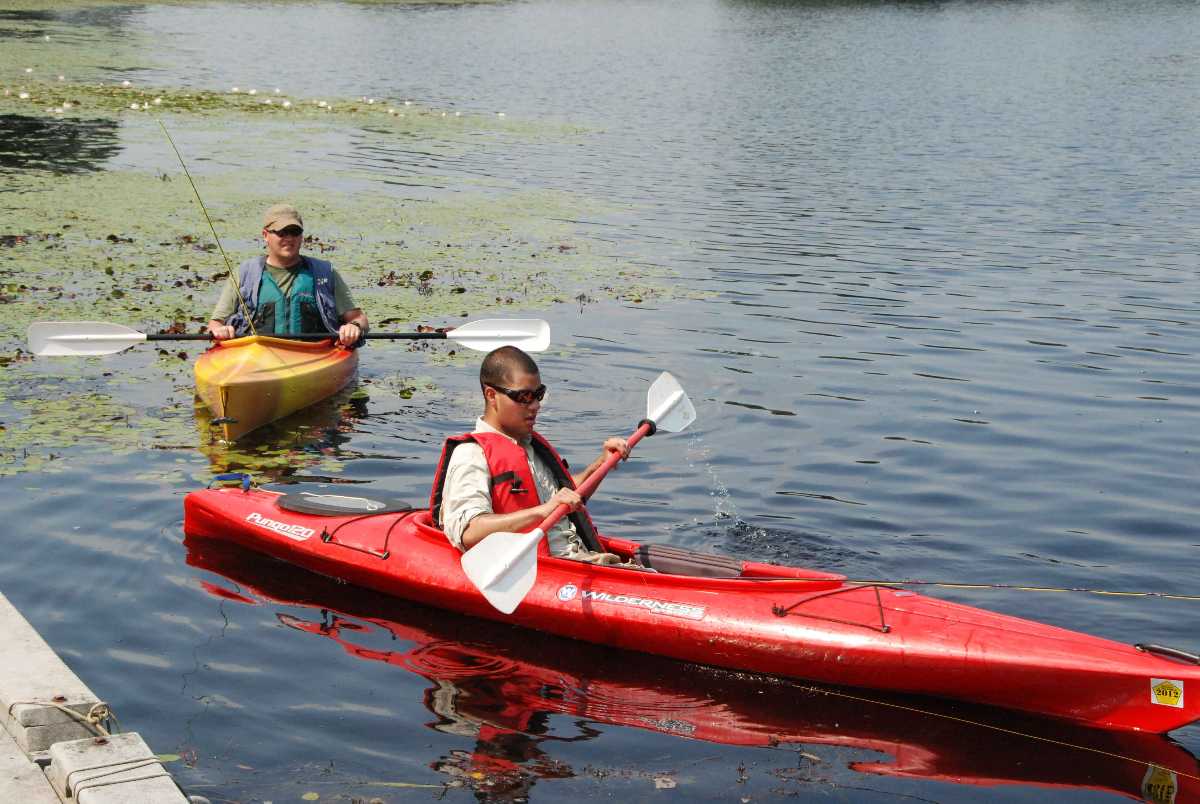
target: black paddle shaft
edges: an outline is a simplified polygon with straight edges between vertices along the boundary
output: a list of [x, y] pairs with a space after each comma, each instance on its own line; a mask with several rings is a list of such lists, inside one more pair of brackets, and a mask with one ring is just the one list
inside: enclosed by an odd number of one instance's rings
[[[362, 337], [366, 339], [401, 339], [410, 340], [433, 339], [445, 339], [449, 336], [444, 332], [416, 332], [412, 333], [366, 333]], [[208, 334], [176, 334], [152, 333], [146, 335], [146, 341], [189, 340], [213, 340], [212, 336]], [[336, 335], [328, 333], [294, 333], [296, 334], [272, 335], [268, 336], [284, 339], [307, 341], [316, 341], [335, 338]]]

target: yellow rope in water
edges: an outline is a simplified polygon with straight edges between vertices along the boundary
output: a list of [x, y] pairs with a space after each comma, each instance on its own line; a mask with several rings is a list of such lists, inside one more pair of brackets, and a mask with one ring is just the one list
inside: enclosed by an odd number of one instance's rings
[[175, 153], [209, 226], [226, 266], [228, 278], [233, 286], [242, 314], [250, 328], [251, 335], [257, 335], [254, 325], [245, 301], [240, 292], [240, 286], [231, 262], [223, 248], [212, 221], [189, 171], [171, 135], [161, 120], [155, 118]]
[[811, 693], [829, 695], [860, 703], [866, 703], [938, 718], [1028, 739], [1048, 744], [1060, 746], [1173, 772], [1179, 776], [1200, 781], [1200, 775], [1162, 766], [1152, 762], [1101, 749], [1028, 733], [962, 717], [922, 709], [918, 707], [888, 702], [841, 692], [835, 690], [797, 684], [797, 688]]

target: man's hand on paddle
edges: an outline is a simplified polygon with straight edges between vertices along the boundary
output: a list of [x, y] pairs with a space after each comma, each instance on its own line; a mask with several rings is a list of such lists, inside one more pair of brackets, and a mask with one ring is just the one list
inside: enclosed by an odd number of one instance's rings
[[627, 459], [630, 451], [627, 439], [622, 437], [610, 437], [603, 443], [601, 455], [585, 468], [582, 472], [572, 475], [574, 483], [577, 487], [583, 484], [592, 473], [598, 470], [610, 453], [616, 453], [623, 460]]
[[560, 488], [548, 501], [540, 506], [540, 512], [539, 519], [543, 519], [554, 511], [560, 504], [564, 504], [568, 506], [568, 511], [573, 512], [579, 509], [583, 503], [581, 496], [574, 489], [564, 488]]
[[355, 308], [345, 312], [341, 318], [341, 324], [338, 330], [338, 345], [344, 348], [349, 348], [358, 343], [368, 330], [368, 319], [361, 309]]
[[[605, 453], [610, 452], [615, 452], [619, 454], [622, 460], [627, 460], [630, 450], [626, 437], [611, 437], [606, 440], [603, 445], [603, 450]], [[601, 455], [603, 459], [607, 455]]]
[[341, 325], [338, 331], [338, 345], [347, 348], [353, 345], [359, 341], [363, 333], [363, 329], [357, 324], [353, 322], [349, 322]]

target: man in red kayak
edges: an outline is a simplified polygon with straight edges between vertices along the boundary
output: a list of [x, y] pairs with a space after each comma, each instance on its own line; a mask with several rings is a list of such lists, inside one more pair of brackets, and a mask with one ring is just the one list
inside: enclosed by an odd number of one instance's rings
[[262, 234], [268, 254], [247, 260], [238, 269], [238, 289], [226, 281], [208, 325], [209, 333], [218, 341], [250, 333], [248, 320], [253, 321], [255, 333], [262, 335], [326, 332], [336, 334], [339, 346], [350, 347], [359, 344], [368, 327], [367, 316], [353, 302], [347, 285], [329, 262], [300, 254], [303, 238], [303, 222], [299, 212], [291, 205], [275, 204], [264, 215]]
[[452, 543], [465, 552], [493, 532], [529, 532], [561, 504], [566, 504], [572, 513], [549, 530], [540, 552], [595, 563], [616, 564], [622, 559], [603, 550], [576, 487], [598, 469], [609, 452], [617, 452], [624, 461], [630, 451], [625, 438], [613, 437], [604, 441], [602, 454], [579, 474], [571, 475], [566, 463], [534, 427], [546, 390], [535, 362], [523, 351], [510, 345], [489, 352], [480, 368], [480, 383], [486, 407], [473, 432], [446, 439], [435, 480], [432, 501], [434, 517]]

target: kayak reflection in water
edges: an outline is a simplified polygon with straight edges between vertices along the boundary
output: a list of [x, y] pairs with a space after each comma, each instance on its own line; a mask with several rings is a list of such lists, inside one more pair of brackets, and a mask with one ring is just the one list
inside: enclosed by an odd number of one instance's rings
[[360, 344], [368, 326], [367, 315], [355, 305], [345, 282], [328, 261], [301, 255], [304, 229], [301, 214], [292, 205], [276, 204], [266, 210], [261, 233], [268, 253], [246, 261], [239, 267], [237, 288], [231, 279], [226, 282], [208, 324], [209, 331], [216, 340], [240, 337], [253, 331], [261, 336], [321, 332], [336, 333], [339, 345], [349, 348]]
[[540, 553], [603, 564], [621, 564], [621, 558], [602, 549], [594, 526], [576, 489], [600, 467], [609, 453], [617, 453], [623, 461], [630, 454], [627, 439], [615, 436], [604, 441], [601, 455], [577, 475], [570, 474], [566, 463], [543, 436], [533, 429], [547, 391], [533, 358], [516, 347], [505, 346], [488, 353], [480, 367], [480, 385], [486, 407], [473, 432], [446, 439], [434, 483], [431, 505], [437, 522], [451, 543], [465, 552], [493, 533], [505, 531], [523, 532], [531, 530], [563, 504], [571, 513], [552, 527], [539, 548]]

